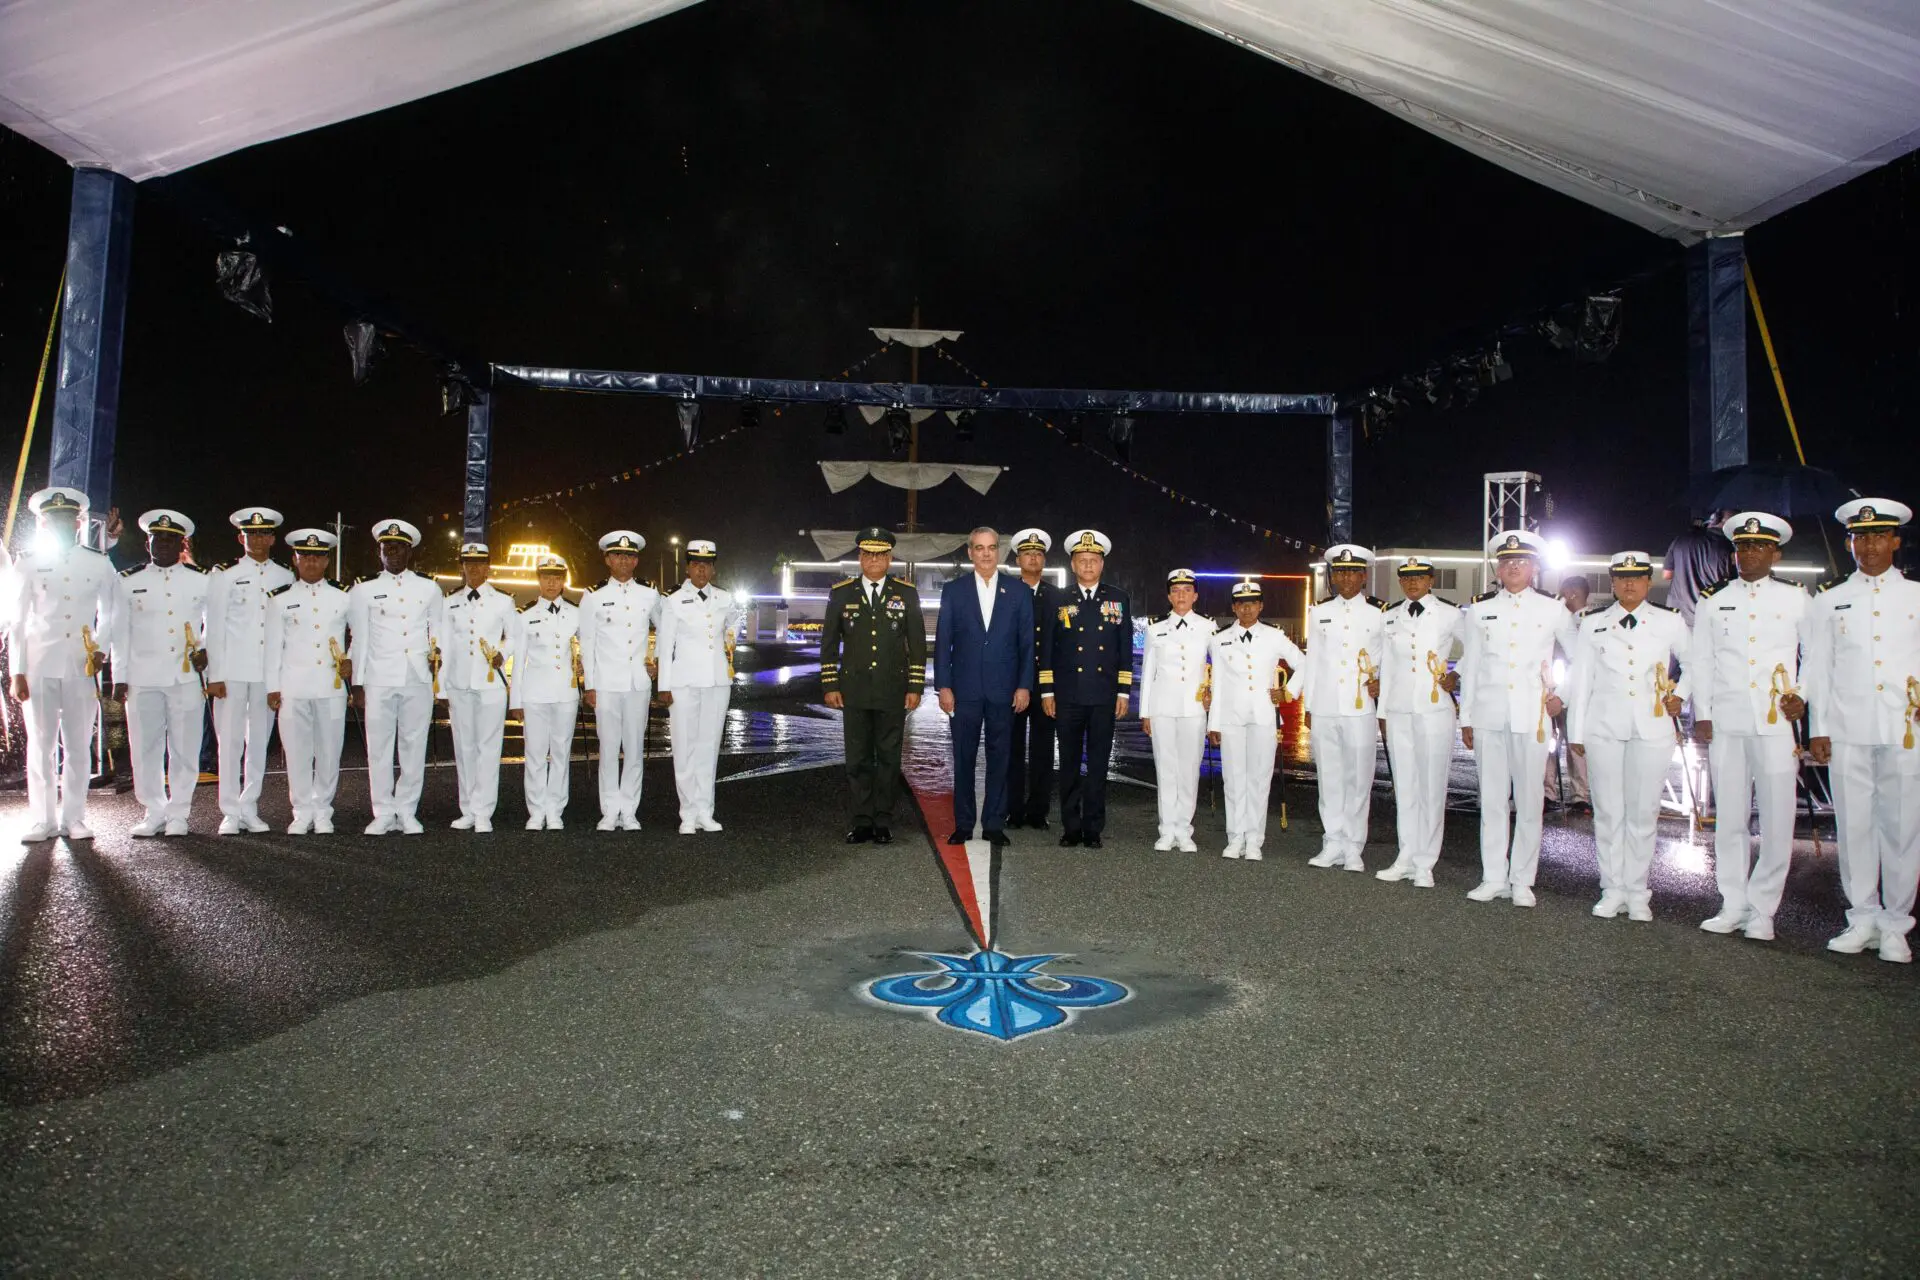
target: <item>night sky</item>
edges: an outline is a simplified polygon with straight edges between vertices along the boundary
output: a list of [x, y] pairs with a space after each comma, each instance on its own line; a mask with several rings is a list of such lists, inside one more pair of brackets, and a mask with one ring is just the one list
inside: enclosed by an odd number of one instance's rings
[[[1508, 320], [1628, 279], [1623, 341], [1610, 362], [1584, 365], [1534, 339], [1507, 346], [1516, 376], [1464, 409], [1408, 411], [1359, 448], [1355, 532], [1362, 542], [1468, 544], [1477, 530], [1481, 472], [1531, 468], [1547, 477], [1559, 531], [1584, 550], [1661, 549], [1686, 524], [1684, 293], [1680, 247], [1486, 164], [1347, 95], [1123, 0], [880, 6], [819, 0], [711, 0], [623, 35], [447, 94], [222, 159], [142, 186], [115, 486], [123, 510], [175, 505], [199, 520], [226, 557], [225, 512], [249, 502], [280, 506], [293, 524], [458, 512], [463, 417], [439, 417], [435, 358], [397, 343], [366, 387], [351, 385], [339, 303], [304, 280], [276, 274], [271, 326], [220, 299], [212, 279], [219, 238], [188, 211], [204, 191], [292, 230], [305, 251], [456, 347], [502, 362], [798, 378], [830, 377], [878, 347], [867, 326], [905, 324], [917, 300], [926, 326], [966, 331], [952, 352], [986, 379], [1006, 385], [1249, 391], [1353, 391], [1470, 346]], [[887, 455], [878, 427], [827, 438], [809, 408], [615, 486], [607, 479], [679, 448], [669, 403], [507, 390], [496, 403], [496, 500], [579, 486], [576, 496], [497, 521], [494, 544], [538, 536], [577, 557], [607, 527], [718, 540], [726, 579], [770, 584], [776, 556], [813, 557], [798, 529], [902, 520], [905, 494], [872, 482], [829, 496], [814, 461]], [[1134, 466], [1204, 504], [1186, 507], [1108, 466], [1102, 428], [1079, 450], [1024, 418], [984, 416], [968, 446], [940, 418], [926, 424], [922, 456], [1013, 467], [986, 499], [954, 482], [922, 496], [923, 527], [1099, 526], [1116, 539], [1115, 573], [1156, 582], [1168, 566], [1288, 570], [1300, 553], [1207, 516], [1207, 505], [1307, 541], [1325, 542], [1323, 419], [1142, 418]], [[1913, 379], [1920, 342], [1919, 162], [1910, 157], [1759, 227], [1748, 241], [1810, 458], [1867, 491], [1920, 499]], [[0, 436], [17, 448], [64, 251], [69, 169], [47, 151], [0, 132]], [[1757, 334], [1749, 339], [1753, 457], [1792, 456]], [[866, 377], [905, 379], [901, 352], [867, 366]], [[922, 381], [963, 381], [954, 367], [929, 359]], [[45, 482], [45, 416], [28, 488]], [[725, 431], [736, 410], [712, 406], [706, 434]], [[349, 553], [353, 572], [370, 564], [363, 531]]]

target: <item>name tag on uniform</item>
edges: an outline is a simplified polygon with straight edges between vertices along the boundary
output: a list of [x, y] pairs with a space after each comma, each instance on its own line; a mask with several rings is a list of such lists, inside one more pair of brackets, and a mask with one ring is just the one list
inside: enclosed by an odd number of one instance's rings
[[1498, 614], [1493, 615], [1478, 615], [1481, 620], [1490, 621], [1498, 621]]
[[132, 588], [129, 594], [140, 594], [144, 593], [149, 589], [143, 588]]
[[1846, 604], [1840, 604], [1835, 606], [1834, 609], [1837, 612], [1846, 610], [1851, 608], [1851, 603]]
[[1610, 629], [1608, 624], [1601, 624], [1590, 629], [1594, 632], [1597, 633], [1606, 631]]
[[385, 600], [387, 597], [386, 593], [380, 593], [373, 596], [372, 598], [376, 600]]
[[1330, 616], [1322, 616], [1316, 620], [1322, 625], [1330, 624], [1333, 620]]
[[1717, 607], [1722, 611], [1735, 611], [1739, 606], [1730, 604]]
[[300, 603], [296, 602], [290, 602], [284, 607], [289, 611], [302, 607]]
[[602, 607], [614, 607], [617, 602], [612, 598], [601, 600]]
[[537, 618], [529, 619], [526, 625], [530, 626], [539, 625], [543, 619]]

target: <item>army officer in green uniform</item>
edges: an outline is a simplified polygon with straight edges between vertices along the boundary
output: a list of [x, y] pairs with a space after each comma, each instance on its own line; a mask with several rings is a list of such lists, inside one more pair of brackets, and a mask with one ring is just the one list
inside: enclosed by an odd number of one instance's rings
[[891, 842], [890, 819], [899, 786], [904, 715], [918, 706], [925, 683], [926, 633], [917, 591], [908, 580], [887, 577], [896, 537], [883, 527], [868, 527], [856, 538], [862, 575], [836, 583], [830, 591], [821, 638], [821, 680], [827, 706], [844, 710], [843, 729], [852, 818], [847, 843]]

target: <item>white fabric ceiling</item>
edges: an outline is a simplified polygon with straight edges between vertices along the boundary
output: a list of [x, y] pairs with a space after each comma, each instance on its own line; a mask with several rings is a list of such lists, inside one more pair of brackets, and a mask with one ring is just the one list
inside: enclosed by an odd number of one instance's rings
[[[1920, 145], [1920, 0], [1140, 0], [1149, 5], [1368, 100], [1485, 158], [1633, 222], [1681, 238], [1747, 226]], [[0, 121], [76, 163], [103, 164], [136, 179], [158, 176], [261, 142], [390, 107], [549, 56], [680, 8], [693, 0], [0, 0]]]

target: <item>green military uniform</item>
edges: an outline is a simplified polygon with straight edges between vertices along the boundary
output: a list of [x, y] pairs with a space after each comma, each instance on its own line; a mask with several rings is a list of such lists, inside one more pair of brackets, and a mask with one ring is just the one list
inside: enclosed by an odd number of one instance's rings
[[[891, 838], [888, 829], [900, 782], [900, 762], [907, 694], [920, 695], [925, 685], [926, 632], [917, 591], [909, 581], [883, 577], [876, 586], [861, 576], [835, 583], [829, 594], [820, 647], [822, 692], [841, 694], [844, 700], [843, 735], [851, 795], [852, 841]], [[890, 553], [895, 541], [892, 533], [877, 527], [861, 531], [857, 542], [862, 551]]]

